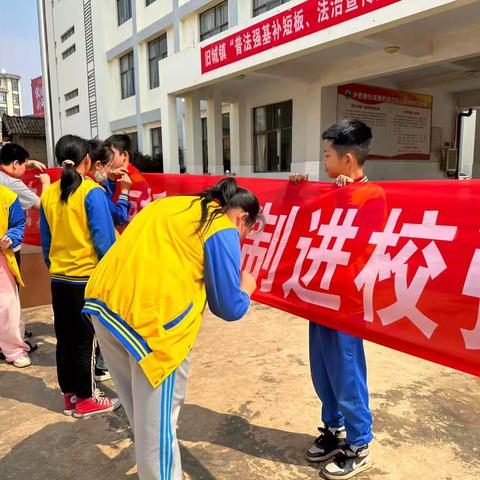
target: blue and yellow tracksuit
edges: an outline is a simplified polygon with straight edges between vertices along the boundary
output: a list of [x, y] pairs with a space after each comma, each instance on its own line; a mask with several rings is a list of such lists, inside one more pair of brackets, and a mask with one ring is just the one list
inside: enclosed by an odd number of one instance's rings
[[40, 225], [43, 256], [52, 276], [52, 281], [76, 284], [86, 284], [95, 267], [115, 241], [116, 236], [104, 189], [86, 176], [79, 187], [69, 198], [67, 203], [61, 203], [60, 198], [60, 180], [54, 183], [44, 191], [41, 198]]
[[193, 346], [200, 327], [202, 314], [207, 301], [212, 312], [223, 319], [231, 321], [239, 319], [246, 313], [250, 303], [249, 296], [240, 289], [240, 263], [241, 259], [239, 233], [226, 214], [217, 217], [201, 235], [196, 233], [201, 213], [199, 198], [178, 196], [160, 199], [144, 208], [135, 218], [100, 263], [88, 282], [84, 312], [98, 317], [99, 321], [115, 336], [138, 362], [152, 386], [157, 387], [185, 360]]
[[24, 286], [13, 249], [21, 245], [23, 239], [25, 223], [25, 215], [23, 211], [17, 195], [5, 186], [0, 185], [0, 238], [6, 235], [12, 240], [12, 244], [10, 248], [4, 251], [0, 251], [0, 253], [5, 255], [9, 269], [15, 277], [18, 284]]
[[120, 193], [116, 202], [113, 201], [113, 199], [117, 185], [117, 182], [108, 179], [101, 185], [104, 187], [106, 194], [108, 206], [115, 226], [123, 226], [127, 222], [130, 209], [130, 204], [128, 195]]

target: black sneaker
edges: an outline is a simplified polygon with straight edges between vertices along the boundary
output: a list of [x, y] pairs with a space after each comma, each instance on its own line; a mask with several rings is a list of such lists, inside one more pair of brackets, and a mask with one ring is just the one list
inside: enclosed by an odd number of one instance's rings
[[370, 455], [368, 445], [358, 448], [355, 453], [350, 445], [346, 445], [341, 454], [337, 455], [335, 459], [329, 463], [322, 469], [321, 473], [323, 477], [329, 480], [344, 479], [348, 479], [371, 468], [373, 464]]
[[33, 344], [28, 340], [24, 340], [25, 342], [29, 347], [28, 353], [30, 353], [35, 352], [38, 348], [38, 344]]
[[94, 377], [95, 381], [100, 382], [106, 381], [112, 378], [111, 377], [111, 376], [108, 370], [109, 369], [100, 369], [96, 367], [95, 368]]
[[306, 453], [306, 459], [311, 462], [323, 462], [342, 452], [342, 448], [345, 444], [346, 432], [344, 428], [337, 430], [334, 435], [328, 428], [319, 427], [318, 429], [321, 435], [315, 439], [314, 443]]

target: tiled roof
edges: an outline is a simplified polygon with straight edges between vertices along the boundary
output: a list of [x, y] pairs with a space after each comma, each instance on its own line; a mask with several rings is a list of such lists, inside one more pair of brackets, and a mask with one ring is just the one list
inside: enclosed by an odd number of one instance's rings
[[2, 119], [2, 131], [8, 134], [39, 136], [45, 136], [45, 123], [44, 118], [29, 116], [13, 116], [3, 115]]

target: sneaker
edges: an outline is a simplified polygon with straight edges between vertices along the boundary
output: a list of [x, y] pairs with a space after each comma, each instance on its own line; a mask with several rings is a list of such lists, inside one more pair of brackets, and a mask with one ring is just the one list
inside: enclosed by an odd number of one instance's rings
[[77, 396], [73, 393], [66, 393], [68, 394], [64, 394], [64, 414], [68, 416], [72, 416], [75, 411], [77, 400]]
[[95, 381], [100, 382], [106, 381], [111, 379], [111, 376], [108, 370], [109, 369], [100, 369], [96, 367], [95, 368], [94, 377]]
[[76, 418], [82, 418], [112, 411], [120, 407], [121, 403], [118, 398], [107, 398], [104, 393], [96, 390], [93, 396], [89, 398], [77, 399], [75, 411], [72, 415]]
[[373, 464], [369, 452], [368, 444], [354, 451], [351, 446], [347, 445], [339, 455], [322, 469], [322, 473], [323, 477], [329, 480], [344, 479], [348, 479], [353, 477], [358, 474], [371, 468]]
[[306, 459], [311, 462], [323, 462], [342, 452], [342, 449], [345, 443], [346, 435], [345, 428], [337, 429], [334, 434], [329, 428], [322, 428], [318, 428], [321, 435], [315, 439], [314, 443], [306, 453]]
[[18, 368], [24, 368], [30, 366], [32, 363], [29, 357], [28, 356], [24, 356], [18, 358], [13, 361], [13, 365]]

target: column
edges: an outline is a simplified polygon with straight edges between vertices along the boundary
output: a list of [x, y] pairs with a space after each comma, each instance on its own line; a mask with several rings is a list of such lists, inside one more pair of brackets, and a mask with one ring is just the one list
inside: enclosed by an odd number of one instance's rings
[[230, 103], [230, 142], [231, 168], [231, 172], [239, 175], [241, 163], [241, 144], [240, 137], [241, 133], [240, 126], [240, 106], [238, 102]]
[[179, 153], [177, 117], [176, 97], [172, 95], [162, 95], [161, 106], [162, 130], [163, 162], [165, 173], [179, 173]]
[[209, 165], [208, 172], [214, 175], [224, 175], [223, 160], [223, 140], [222, 117], [222, 111], [221, 102], [215, 99], [209, 99], [207, 102], [207, 111], [208, 149], [208, 161]]
[[185, 110], [184, 135], [185, 149], [185, 163], [188, 173], [195, 174], [203, 174], [202, 149], [202, 132], [201, 125], [200, 102], [199, 96], [194, 92], [191, 96], [185, 97]]

